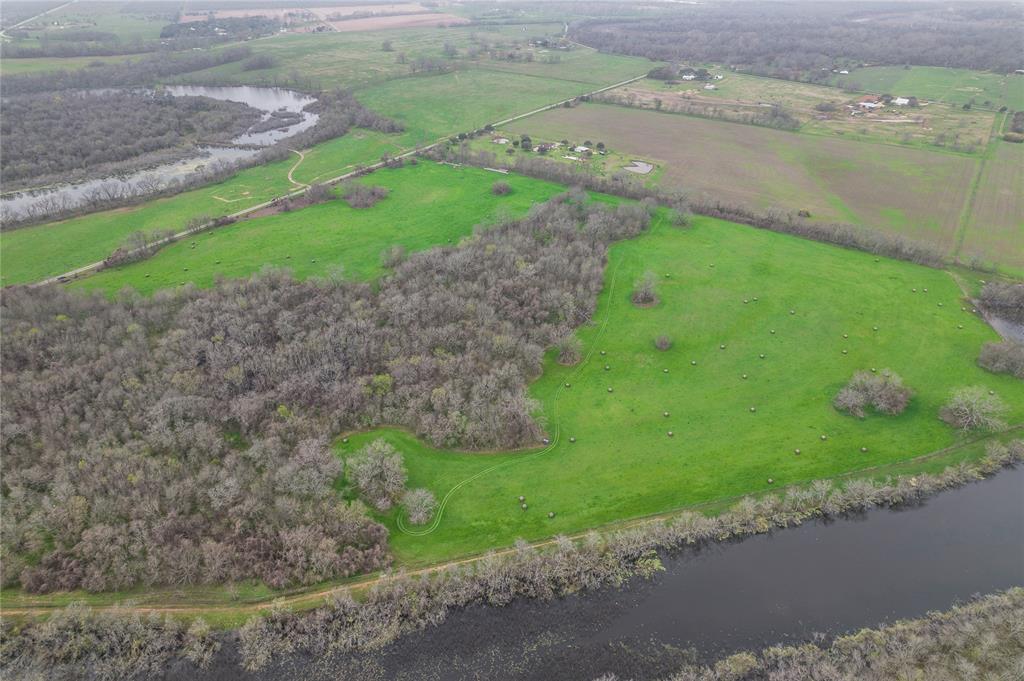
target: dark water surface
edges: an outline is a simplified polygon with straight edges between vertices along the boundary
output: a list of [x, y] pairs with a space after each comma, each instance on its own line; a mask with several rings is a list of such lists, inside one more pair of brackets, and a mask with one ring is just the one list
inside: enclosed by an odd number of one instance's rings
[[320, 659], [296, 656], [258, 675], [242, 675], [233, 646], [226, 645], [213, 669], [197, 677], [193, 671], [173, 670], [168, 678], [253, 679], [551, 679], [588, 681], [610, 671], [624, 678], [648, 679], [663, 677], [694, 653], [704, 659], [776, 643], [798, 643], [819, 634], [834, 635], [896, 619], [916, 617], [977, 595], [1024, 584], [1024, 467], [1004, 471], [992, 479], [942, 493], [920, 505], [899, 510], [876, 510], [854, 518], [808, 525], [664, 558], [667, 570], [651, 581], [546, 603], [521, 601], [504, 608], [475, 607], [452, 613], [443, 624], [403, 638], [376, 653], [338, 655]]

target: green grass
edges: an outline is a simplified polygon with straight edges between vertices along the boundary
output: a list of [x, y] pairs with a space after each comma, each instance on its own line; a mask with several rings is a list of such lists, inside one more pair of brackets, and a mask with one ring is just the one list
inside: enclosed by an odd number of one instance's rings
[[[392, 531], [392, 546], [401, 563], [421, 564], [510, 544], [516, 538], [536, 539], [681, 507], [904, 461], [957, 443], [957, 435], [935, 417], [953, 387], [979, 384], [995, 390], [1012, 406], [1011, 423], [1024, 421], [1024, 383], [986, 373], [973, 363], [981, 344], [997, 337], [983, 321], [961, 310], [958, 287], [947, 273], [705, 218], [697, 218], [693, 228], [682, 232], [659, 222], [648, 235], [614, 246], [595, 324], [578, 332], [586, 351], [607, 351], [577, 368], [562, 367], [549, 358], [544, 375], [530, 390], [542, 402], [549, 433], [561, 435], [556, 447], [548, 453], [481, 454], [438, 451], [405, 433], [390, 430], [354, 435], [337, 449], [345, 457], [377, 435], [391, 440], [405, 453], [410, 485], [428, 487], [441, 499], [457, 482], [501, 463], [452, 495], [437, 530], [421, 538], [405, 534], [396, 527], [394, 512], [383, 519]], [[835, 412], [830, 400], [855, 371], [873, 367], [898, 371], [917, 394], [901, 417], [870, 416], [863, 421]], [[660, 303], [652, 309], [636, 309], [628, 300], [631, 283], [647, 269], [658, 274]], [[675, 338], [675, 346], [664, 354], [654, 349], [652, 339], [663, 332]], [[526, 495], [529, 511], [519, 510], [517, 496]]]
[[416, 144], [431, 141], [445, 135], [467, 131], [596, 89], [593, 84], [534, 77], [519, 74], [480, 70], [471, 70], [438, 75], [395, 80], [360, 91], [357, 96], [364, 105], [373, 110], [402, 122]]
[[[168, 198], [154, 200], [135, 207], [99, 212], [76, 218], [0, 233], [0, 265], [4, 285], [30, 282], [56, 275], [105, 258], [134, 231], [164, 229], [181, 230], [192, 217], [204, 215], [217, 216], [231, 214], [297, 188], [286, 179], [288, 171], [298, 159], [293, 156], [281, 162], [244, 170], [228, 180]], [[299, 182], [338, 176], [355, 164], [377, 161], [382, 151], [402, 144], [400, 137], [356, 129], [350, 134], [315, 147], [306, 153], [306, 159], [294, 175]]]
[[1024, 77], [1020, 76], [951, 68], [916, 66], [909, 69], [897, 66], [878, 66], [854, 70], [850, 75], [837, 77], [834, 82], [841, 87], [855, 86], [862, 90], [891, 94], [895, 96], [915, 96], [923, 100], [931, 100], [956, 104], [963, 104], [973, 100], [977, 106], [983, 106], [986, 101], [991, 102], [987, 108], [997, 109], [1004, 105], [1015, 110], [1024, 109]]
[[[383, 186], [391, 190], [388, 197], [371, 208], [357, 210], [338, 200], [295, 211], [245, 221], [172, 244], [148, 260], [99, 273], [71, 284], [76, 288], [113, 293], [128, 285], [146, 294], [187, 281], [203, 287], [212, 286], [217, 276], [236, 278], [248, 276], [267, 265], [287, 267], [299, 278], [325, 274], [340, 266], [345, 276], [362, 280], [374, 279], [383, 272], [379, 254], [395, 243], [412, 252], [458, 240], [472, 233], [473, 226], [490, 221], [499, 213], [524, 214], [532, 204], [542, 202], [564, 189], [560, 186], [522, 176], [504, 176], [473, 168], [452, 168], [423, 161], [416, 166], [380, 171], [359, 180], [366, 184]], [[490, 192], [492, 184], [501, 179], [514, 187], [511, 194], [498, 197]]]
[[0, 75], [11, 75], [65, 70], [72, 71], [88, 67], [95, 63], [106, 64], [122, 62], [139, 58], [141, 55], [117, 55], [101, 57], [80, 57], [54, 58], [48, 57], [15, 59], [11, 58], [0, 60]]

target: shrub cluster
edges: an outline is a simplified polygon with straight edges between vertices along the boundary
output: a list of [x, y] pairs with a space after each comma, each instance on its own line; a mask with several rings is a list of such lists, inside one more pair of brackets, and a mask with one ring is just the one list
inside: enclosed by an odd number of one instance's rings
[[1005, 340], [998, 343], [987, 343], [982, 347], [978, 360], [978, 364], [989, 371], [996, 373], [1007, 373], [1024, 380], [1024, 344], [1011, 340]]
[[950, 425], [962, 430], [975, 430], [979, 429], [1000, 430], [1006, 426], [1001, 417], [1008, 411], [1007, 405], [996, 395], [978, 386], [955, 389], [949, 400], [940, 411], [940, 418]]
[[380, 186], [370, 186], [358, 183], [351, 183], [344, 188], [344, 200], [353, 208], [362, 209], [371, 207], [385, 198], [389, 192], [387, 188]]
[[653, 272], [647, 271], [642, 277], [635, 282], [631, 297], [632, 302], [636, 305], [645, 306], [654, 305], [657, 301], [657, 297], [654, 290], [656, 278]]
[[279, 270], [202, 291], [184, 287], [145, 298], [129, 292], [114, 300], [47, 287], [6, 290], [0, 313], [4, 483], [2, 514], [3, 581], [34, 591], [123, 589], [139, 583], [164, 584], [214, 583], [256, 577], [273, 586], [313, 582], [377, 568], [386, 563], [386, 529], [368, 518], [361, 504], [341, 503], [332, 486], [342, 471], [322, 435], [394, 423], [408, 428], [437, 446], [516, 447], [537, 442], [542, 434], [526, 384], [541, 373], [544, 350], [591, 318], [601, 286], [608, 243], [645, 230], [650, 216], [639, 206], [606, 207], [584, 203], [585, 195], [568, 194], [534, 207], [526, 218], [499, 224], [454, 247], [412, 254], [378, 285], [341, 281], [296, 281]]
[[902, 379], [896, 374], [885, 368], [879, 373], [864, 371], [856, 373], [850, 381], [837, 395], [834, 401], [836, 409], [850, 413], [862, 419], [867, 415], [865, 409], [869, 406], [881, 413], [889, 415], [897, 415], [903, 412], [912, 397], [912, 391], [904, 385]]
[[498, 181], [493, 184], [491, 190], [493, 195], [501, 196], [509, 194], [512, 190], [511, 185], [504, 181]]
[[979, 304], [987, 311], [1018, 324], [1024, 324], [1024, 283], [1014, 283], [999, 281], [987, 282], [982, 289], [978, 299]]

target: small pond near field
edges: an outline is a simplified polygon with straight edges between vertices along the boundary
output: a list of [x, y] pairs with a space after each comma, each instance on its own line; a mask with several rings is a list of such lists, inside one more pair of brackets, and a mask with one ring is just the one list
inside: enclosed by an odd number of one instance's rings
[[876, 510], [844, 520], [811, 522], [801, 527], [665, 557], [666, 571], [650, 581], [633, 581], [626, 587], [547, 602], [518, 601], [505, 608], [475, 607], [449, 614], [448, 620], [372, 653], [342, 654], [313, 659], [298, 655], [256, 675], [242, 675], [233, 645], [227, 644], [211, 669], [196, 678], [172, 669], [168, 678], [238, 679], [437, 679], [548, 679], [590, 681], [609, 671], [624, 679], [661, 679], [686, 660], [691, 648], [704, 660], [776, 643], [799, 643], [820, 634], [831, 636], [897, 619], [918, 617], [973, 596], [1024, 584], [1024, 468], [1005, 470], [991, 479], [939, 494], [919, 505], [896, 510]]
[[292, 124], [267, 130], [250, 131], [237, 137], [227, 146], [200, 146], [187, 158], [140, 170], [72, 183], [60, 184], [8, 193], [1, 198], [4, 212], [21, 213], [28, 211], [40, 215], [47, 215], [84, 205], [94, 196], [109, 197], [151, 193], [157, 188], [220, 164], [231, 164], [255, 156], [260, 149], [304, 131], [317, 123], [318, 115], [303, 109], [316, 101], [313, 97], [281, 88], [253, 87], [220, 87], [174, 85], [163, 88], [174, 96], [202, 96], [220, 100], [241, 102], [261, 111], [263, 115], [256, 127], [269, 127], [268, 121], [276, 117]]

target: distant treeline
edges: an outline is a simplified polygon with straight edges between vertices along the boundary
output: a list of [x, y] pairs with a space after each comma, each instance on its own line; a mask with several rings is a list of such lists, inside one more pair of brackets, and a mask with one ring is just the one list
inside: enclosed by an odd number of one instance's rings
[[133, 159], [152, 152], [174, 148], [197, 141], [227, 141], [241, 133], [260, 120], [262, 113], [242, 103], [216, 100], [205, 97], [179, 97], [168, 94], [126, 91], [97, 94], [73, 92], [47, 93], [7, 98], [3, 100], [4, 115], [0, 127], [4, 153], [0, 158], [0, 180], [8, 183]]
[[654, 19], [591, 19], [572, 25], [571, 38], [600, 50], [666, 61], [714, 62], [735, 65], [755, 73], [793, 79], [823, 80], [831, 77], [834, 66], [857, 63], [957, 67], [1009, 73], [1020, 67], [1021, 36], [1024, 31], [1024, 11], [1019, 5], [996, 3], [874, 3], [870, 5], [810, 2], [737, 2], [686, 7]]
[[[215, 22], [191, 22], [183, 24], [174, 23], [164, 27], [159, 40], [123, 40], [115, 33], [93, 30], [45, 31], [39, 33], [38, 44], [4, 43], [0, 48], [0, 56], [8, 59], [49, 57], [64, 58], [71, 57], [129, 55], [161, 51], [176, 51], [207, 48], [220, 43], [238, 41], [275, 33], [280, 28], [280, 21], [263, 17], [240, 17], [220, 19]], [[32, 34], [28, 31], [11, 31], [12, 37]]]
[[214, 52], [202, 52], [172, 56], [162, 55], [118, 63], [101, 65], [73, 71], [59, 71], [3, 76], [3, 96], [8, 96], [74, 89], [93, 89], [117, 87], [150, 85], [162, 78], [183, 74], [243, 60], [251, 56], [252, 52], [248, 46], [237, 46]]

